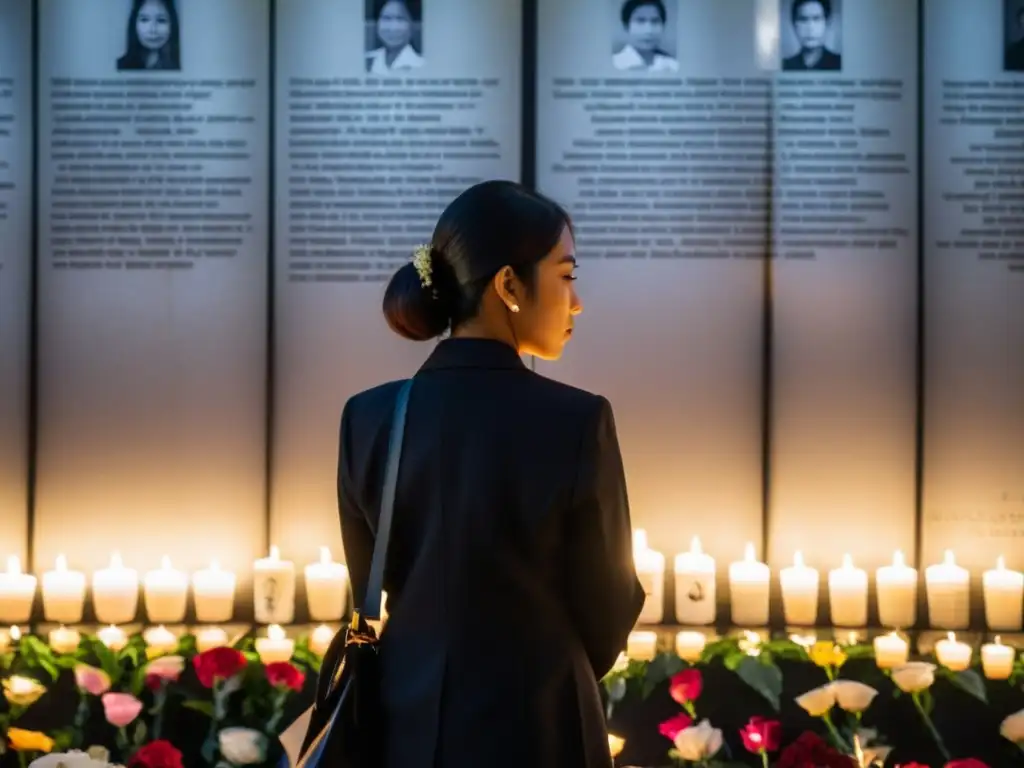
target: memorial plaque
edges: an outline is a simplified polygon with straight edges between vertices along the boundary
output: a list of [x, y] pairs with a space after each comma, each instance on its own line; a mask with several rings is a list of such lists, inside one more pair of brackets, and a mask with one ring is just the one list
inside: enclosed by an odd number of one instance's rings
[[490, 178], [519, 178], [521, 134], [521, 0], [427, 0], [423, 2], [341, 3], [334, 0], [305, 0], [277, 4], [274, 415], [272, 438], [271, 538], [287, 556], [311, 561], [323, 544], [342, 557], [336, 493], [339, 418], [346, 399], [364, 388], [413, 374], [433, 346], [403, 341], [388, 329], [380, 308], [387, 279], [412, 255], [415, 245], [428, 242], [439, 214], [464, 188]]
[[773, 116], [775, 151], [772, 282], [772, 386], [770, 452], [769, 561], [775, 568], [791, 564], [798, 549], [809, 565], [825, 570], [838, 567], [847, 552], [858, 566], [871, 569], [891, 561], [896, 548], [913, 561], [915, 536], [917, 277], [917, 146], [918, 92], [917, 0], [862, 0], [830, 4], [782, 1], [776, 6], [779, 44]]
[[651, 546], [670, 555], [688, 549], [695, 534], [721, 566], [743, 557], [745, 542], [762, 542], [762, 397], [765, 271], [770, 195], [769, 116], [772, 75], [757, 69], [753, 4], [747, 0], [665, 3], [665, 17], [655, 5], [569, 0], [539, 4], [537, 187], [568, 207], [577, 225], [578, 290], [584, 307], [562, 361], [536, 364], [538, 372], [608, 397], [613, 407], [624, 457], [634, 526], [647, 529]]
[[982, 570], [995, 567], [997, 557], [1004, 556], [1008, 567], [1024, 568], [1024, 321], [1024, 203], [1019, 113], [1024, 100], [1024, 2], [983, 0], [966, 4], [951, 0], [928, 0], [925, 13], [924, 144], [925, 351], [923, 505], [922, 556], [929, 563], [941, 560], [944, 550], [952, 549], [958, 562], [973, 571], [975, 588], [980, 588]]
[[31, 4], [20, 0], [0, 0], [0, 244], [0, 419], [0, 568], [6, 567], [6, 555], [17, 555], [25, 567], [28, 521], [29, 350], [31, 285], [32, 145]]
[[253, 558], [265, 548], [267, 237], [269, 138], [269, 7], [266, 0], [159, 0], [134, 7], [128, 0], [44, 0], [39, 6], [39, 443], [35, 549], [39, 567], [47, 567], [63, 552], [74, 566], [90, 570], [104, 565], [116, 549], [131, 568], [154, 568], [165, 553], [183, 570], [207, 566], [214, 557], [246, 582]]

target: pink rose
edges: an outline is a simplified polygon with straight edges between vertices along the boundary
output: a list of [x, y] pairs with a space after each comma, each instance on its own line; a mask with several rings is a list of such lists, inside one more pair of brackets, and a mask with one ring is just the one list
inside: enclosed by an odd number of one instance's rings
[[147, 679], [151, 677], [155, 677], [167, 683], [177, 682], [184, 669], [185, 663], [185, 659], [180, 656], [162, 656], [148, 663], [145, 671]]
[[659, 726], [659, 732], [669, 740], [674, 742], [677, 735], [693, 725], [693, 719], [685, 713], [680, 713], [669, 719], [663, 722]]
[[101, 699], [104, 709], [104, 713], [108, 723], [119, 728], [124, 728], [137, 718], [143, 707], [142, 702], [133, 695], [126, 693], [105, 693]]
[[111, 680], [107, 673], [102, 670], [86, 664], [81, 663], [74, 666], [74, 673], [76, 684], [80, 691], [83, 691], [94, 696], [100, 696], [108, 691], [111, 686]]

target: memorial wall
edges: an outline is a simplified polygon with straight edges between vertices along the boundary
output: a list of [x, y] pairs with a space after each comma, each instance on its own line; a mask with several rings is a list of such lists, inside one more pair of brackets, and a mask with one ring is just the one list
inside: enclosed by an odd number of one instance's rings
[[29, 362], [32, 237], [32, 86], [31, 5], [20, 0], [0, 0], [0, 554], [13, 555], [25, 560], [28, 542]]
[[[428, 0], [420, 5], [305, 0], [277, 4], [276, 62], [273, 423], [271, 444], [271, 541], [297, 560], [315, 558], [320, 545], [342, 557], [336, 488], [339, 419], [345, 400], [360, 390], [413, 373], [430, 351], [429, 345], [406, 342], [388, 329], [380, 309], [386, 282], [419, 244], [429, 242], [436, 220], [447, 203], [468, 186], [488, 178], [519, 178], [521, 139], [521, 2], [512, 0], [473, 3], [462, 0]], [[388, 43], [401, 51], [389, 67], [381, 54]]]
[[946, 549], [955, 548], [959, 560], [976, 573], [994, 567], [1000, 555], [1015, 569], [1024, 565], [1024, 367], [1024, 33], [1024, 2], [995, 0], [965, 4], [950, 0], [930, 0], [925, 18], [925, 40], [949, 41], [943, 46], [925, 46], [924, 111], [924, 232], [924, 396], [922, 556], [937, 561]]
[[180, 0], [175, 6], [119, 0], [44, 0], [39, 4], [38, 141], [38, 434], [34, 552], [36, 566], [49, 567], [65, 551], [75, 566], [91, 569], [105, 565], [115, 549], [132, 568], [152, 567], [166, 553], [181, 567], [195, 569], [219, 558], [220, 564], [243, 572], [265, 542], [265, 506], [269, 170], [269, 8], [267, 0]]
[[1024, 413], [1024, 205], [1021, 201], [1024, 0], [664, 0], [660, 3], [616, 0], [176, 0], [0, 0], [0, 560], [15, 554], [40, 573], [61, 554], [84, 572], [105, 566], [116, 551], [131, 568], [152, 569], [163, 555], [190, 572], [217, 561], [247, 585], [253, 564], [272, 545], [296, 564], [316, 560], [321, 546], [343, 559], [335, 489], [338, 421], [345, 400], [359, 390], [413, 373], [432, 347], [403, 341], [389, 331], [379, 310], [387, 278], [425, 241], [445, 204], [469, 185], [487, 178], [520, 179], [564, 204], [574, 216], [583, 315], [561, 362], [530, 362], [539, 373], [608, 396], [615, 409], [635, 525], [667, 557], [698, 545], [717, 560], [718, 606], [727, 599], [728, 568], [747, 548], [777, 571], [800, 556], [824, 573], [848, 555], [869, 572], [901, 554], [920, 569], [952, 550], [980, 587], [982, 569], [1024, 566]]

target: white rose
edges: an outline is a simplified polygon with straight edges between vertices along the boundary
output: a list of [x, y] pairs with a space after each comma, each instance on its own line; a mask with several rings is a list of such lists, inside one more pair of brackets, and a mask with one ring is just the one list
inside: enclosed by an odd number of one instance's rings
[[30, 763], [29, 768], [75, 768], [110, 768], [110, 764], [105, 760], [94, 759], [90, 754], [76, 750], [65, 753], [51, 753], [40, 756]]
[[836, 702], [842, 710], [852, 713], [860, 713], [865, 711], [871, 704], [878, 691], [870, 686], [862, 683], [850, 680], [837, 680], [832, 685]]
[[836, 694], [832, 684], [826, 684], [807, 692], [796, 698], [796, 703], [813, 717], [820, 717], [830, 711], [836, 702]]
[[699, 761], [707, 759], [715, 755], [722, 747], [723, 737], [720, 729], [712, 728], [708, 720], [704, 719], [696, 726], [690, 726], [679, 733], [674, 740], [674, 744], [682, 759], [689, 761]]
[[929, 689], [934, 682], [935, 665], [927, 662], [909, 662], [892, 670], [891, 675], [894, 684], [906, 693], [916, 693]]
[[219, 731], [218, 738], [220, 751], [224, 758], [235, 765], [250, 765], [262, 762], [265, 750], [265, 738], [263, 734], [253, 729], [238, 727], [233, 727]]
[[1002, 722], [1000, 726], [1000, 735], [1004, 738], [1016, 744], [1021, 744], [1024, 740], [1024, 709], [1006, 717]]

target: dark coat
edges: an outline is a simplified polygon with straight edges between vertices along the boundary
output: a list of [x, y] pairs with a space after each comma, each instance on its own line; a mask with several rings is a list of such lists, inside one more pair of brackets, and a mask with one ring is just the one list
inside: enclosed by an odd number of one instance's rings
[[783, 60], [782, 70], [787, 71], [840, 71], [842, 67], [840, 55], [828, 49], [823, 49], [822, 54], [813, 67], [807, 67], [801, 51]]
[[[386, 747], [388, 768], [609, 768], [611, 764], [598, 681], [612, 666], [641, 610], [644, 594], [635, 572], [624, 474], [611, 408], [606, 399], [537, 375], [526, 367], [514, 349], [500, 342], [476, 339], [442, 340], [416, 375], [409, 403], [385, 581], [389, 619], [382, 637], [383, 694], [390, 732]], [[374, 541], [392, 411], [401, 382], [388, 383], [353, 396], [345, 406], [341, 424], [338, 488], [345, 552], [357, 603], [362, 603]]]

